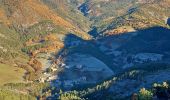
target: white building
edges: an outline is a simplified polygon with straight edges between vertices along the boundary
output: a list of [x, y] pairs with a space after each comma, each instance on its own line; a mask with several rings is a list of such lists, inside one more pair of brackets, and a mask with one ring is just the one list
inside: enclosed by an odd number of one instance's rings
[[42, 77], [40, 77], [38, 81], [41, 83], [44, 83], [45, 81], [46, 80]]
[[65, 68], [70, 69], [71, 67], [67, 65], [66, 67], [65, 65]]
[[53, 67], [51, 67], [51, 69], [53, 72], [58, 70], [56, 69], [58, 68]]
[[55, 76], [51, 76], [47, 78], [47, 81], [51, 81], [57, 79], [58, 78], [56, 74]]

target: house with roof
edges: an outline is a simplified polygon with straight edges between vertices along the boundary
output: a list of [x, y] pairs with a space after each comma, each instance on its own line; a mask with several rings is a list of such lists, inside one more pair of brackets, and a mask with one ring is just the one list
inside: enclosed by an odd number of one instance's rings
[[73, 87], [74, 85], [72, 80], [65, 80], [64, 83], [64, 87], [68, 87], [66, 88], [70, 87]]

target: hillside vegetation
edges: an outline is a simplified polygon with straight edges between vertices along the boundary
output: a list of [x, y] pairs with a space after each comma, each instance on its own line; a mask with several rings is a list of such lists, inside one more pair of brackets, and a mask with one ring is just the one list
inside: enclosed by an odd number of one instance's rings
[[130, 26], [136, 29], [141, 29], [158, 25], [166, 27], [165, 22], [166, 18], [170, 16], [169, 8], [169, 4], [170, 2], [167, 0], [149, 0], [151, 1], [145, 0], [84, 0], [83, 4], [82, 1], [83, 0], [76, 0], [73, 3], [77, 2], [78, 9], [79, 8], [84, 14], [86, 16], [92, 21], [93, 21], [93, 26], [97, 27], [98, 28], [98, 32], [111, 30], [121, 26]]
[[[51, 3], [44, 3], [40, 1], [34, 0], [1, 0], [0, 3], [0, 23], [1, 27], [0, 32], [0, 36], [1, 40], [0, 45], [0, 57], [1, 62], [8, 64], [9, 64], [10, 60], [12, 63], [9, 65], [20, 63], [19, 66], [25, 65], [28, 66], [27, 63], [29, 59], [29, 55], [24, 54], [24, 52], [29, 54], [31, 50], [32, 51], [38, 50], [41, 48], [46, 48], [47, 44], [49, 45], [49, 44], [48, 40], [44, 42], [37, 43], [37, 45], [33, 45], [36, 43], [29, 44], [29, 48], [28, 45], [24, 45], [26, 44], [30, 41], [44, 41], [40, 38], [44, 37], [44, 38], [50, 34], [63, 34], [63, 36], [66, 34], [71, 33], [76, 34], [76, 35], [85, 39], [89, 39], [91, 37], [86, 33], [88, 29], [88, 20], [78, 12], [78, 10], [74, 11], [77, 12], [77, 16], [81, 16], [82, 20], [77, 20], [78, 18], [71, 17], [71, 16], [75, 16], [71, 13], [70, 12], [71, 6], [64, 6], [63, 8], [59, 7], [59, 9], [54, 10], [52, 5], [49, 4]], [[53, 45], [59, 45], [55, 43], [53, 43], [61, 40], [56, 40], [58, 41], [51, 41], [50, 44]], [[57, 2], [56, 0], [56, 6], [59, 1]], [[86, 30], [85, 28], [81, 27], [86, 27]], [[56, 48], [53, 49], [56, 50]], [[27, 69], [29, 68], [24, 68]]]
[[[138, 98], [152, 98], [154, 94], [152, 90], [141, 89], [142, 87], [151, 88], [151, 84], [154, 82], [158, 82], [169, 81], [170, 73], [169, 75], [170, 49], [170, 34], [169, 26], [170, 12], [170, 0], [0, 0], [0, 99], [5, 100], [34, 100], [38, 99], [43, 100], [47, 99], [72, 100], [80, 100], [86, 98], [90, 100], [112, 100], [130, 98], [133, 93]], [[162, 91], [162, 85], [159, 84], [159, 87]], [[170, 88], [168, 87], [166, 91]]]

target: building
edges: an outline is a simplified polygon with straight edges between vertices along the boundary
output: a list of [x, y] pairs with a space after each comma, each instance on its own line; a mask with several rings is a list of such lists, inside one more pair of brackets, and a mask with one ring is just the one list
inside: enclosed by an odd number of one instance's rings
[[61, 68], [62, 66], [62, 68], [66, 66], [66, 64], [65, 63], [61, 63], [60, 66]]
[[71, 67], [67, 65], [66, 64], [65, 68], [70, 69]]
[[47, 81], [51, 81], [57, 79], [58, 78], [57, 75], [55, 76], [51, 76], [47, 78]]
[[54, 72], [58, 70], [56, 67], [51, 67], [51, 70]]
[[69, 80], [65, 80], [67, 81], [64, 81], [64, 87], [73, 87], [74, 86], [73, 81]]
[[83, 65], [76, 65], [77, 70], [78, 69], [82, 69], [83, 67]]
[[45, 80], [42, 76], [41, 79], [40, 77], [38, 81], [41, 83], [44, 83], [45, 81]]

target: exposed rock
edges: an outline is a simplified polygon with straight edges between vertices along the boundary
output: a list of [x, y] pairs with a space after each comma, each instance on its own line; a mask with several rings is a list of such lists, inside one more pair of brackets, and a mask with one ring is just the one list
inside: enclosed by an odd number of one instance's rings
[[170, 18], [168, 18], [166, 24], [170, 26]]

